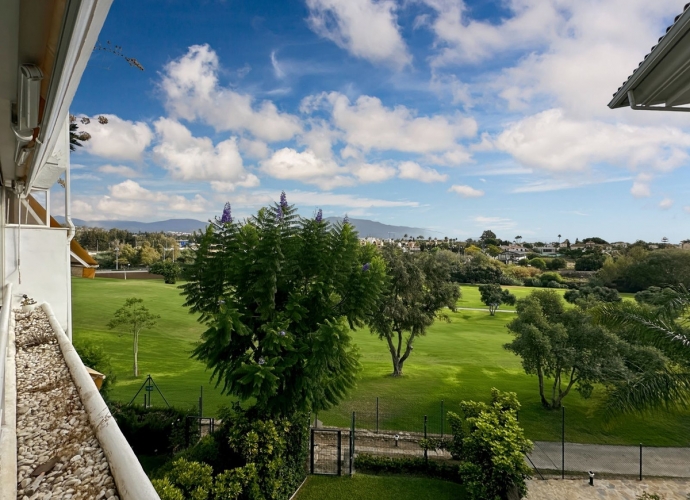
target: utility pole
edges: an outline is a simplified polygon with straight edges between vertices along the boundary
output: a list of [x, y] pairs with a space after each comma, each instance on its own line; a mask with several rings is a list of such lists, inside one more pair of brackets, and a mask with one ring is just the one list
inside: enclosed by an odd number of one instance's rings
[[116, 270], [119, 270], [119, 253], [120, 251], [119, 246], [117, 246], [115, 247], [116, 259]]

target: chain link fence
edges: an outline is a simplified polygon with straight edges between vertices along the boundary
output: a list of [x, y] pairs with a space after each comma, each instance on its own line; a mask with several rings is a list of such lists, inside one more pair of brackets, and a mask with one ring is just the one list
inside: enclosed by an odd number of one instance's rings
[[[627, 445], [589, 444], [568, 442], [568, 425], [566, 408], [561, 408], [561, 425], [553, 439], [534, 441], [534, 449], [525, 458], [537, 478], [560, 477], [577, 477], [588, 478], [590, 472], [599, 477], [621, 477], [641, 479], [653, 477], [666, 478], [690, 478], [690, 447], [654, 447], [639, 443]], [[452, 456], [446, 451], [435, 447], [435, 441], [452, 437], [444, 401], [438, 403], [438, 410], [425, 415], [407, 411], [388, 411], [378, 397], [368, 410], [352, 412], [350, 429], [340, 428], [343, 433], [343, 444], [341, 452], [343, 463], [347, 462], [350, 442], [353, 450], [352, 456], [364, 453], [369, 455], [391, 457], [421, 457], [438, 460], [450, 460]], [[322, 425], [317, 416], [313, 423], [316, 429], [339, 429]]]

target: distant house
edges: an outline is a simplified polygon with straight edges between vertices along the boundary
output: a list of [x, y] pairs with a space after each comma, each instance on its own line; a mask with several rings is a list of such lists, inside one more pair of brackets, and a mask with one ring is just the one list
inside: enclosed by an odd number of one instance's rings
[[679, 248], [680, 248], [684, 250], [690, 250], [690, 240], [684, 240], [679, 244]]
[[515, 263], [521, 260], [526, 259], [526, 255], [523, 253], [505, 250], [497, 255], [496, 259], [504, 263], [508, 264]]

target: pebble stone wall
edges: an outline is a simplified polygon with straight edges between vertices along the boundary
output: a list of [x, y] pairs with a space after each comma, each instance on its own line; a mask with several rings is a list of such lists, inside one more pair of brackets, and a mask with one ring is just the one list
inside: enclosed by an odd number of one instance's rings
[[16, 313], [17, 435], [18, 500], [45, 500], [49, 499], [80, 500], [119, 500], [114, 481], [104, 454], [92, 429], [57, 342], [55, 335], [43, 310], [39, 308], [30, 313]]

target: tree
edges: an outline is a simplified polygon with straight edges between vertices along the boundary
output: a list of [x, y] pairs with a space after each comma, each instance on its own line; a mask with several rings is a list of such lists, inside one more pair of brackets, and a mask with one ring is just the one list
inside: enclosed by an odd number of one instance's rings
[[150, 266], [157, 262], [160, 262], [161, 256], [158, 251], [155, 250], [147, 240], [137, 250], [138, 258], [138, 262], [143, 266]]
[[444, 251], [420, 253], [406, 253], [395, 247], [384, 247], [382, 255], [386, 263], [388, 286], [377, 309], [368, 320], [371, 332], [387, 342], [393, 365], [393, 376], [403, 376], [403, 365], [412, 352], [416, 338], [426, 334], [426, 329], [438, 318], [449, 322], [449, 316], [441, 311], [446, 307], [454, 311], [460, 295], [459, 287], [450, 280], [451, 262], [454, 256], [450, 252]]
[[[690, 329], [688, 325], [688, 313], [690, 309], [690, 293], [687, 288], [681, 285], [672, 289], [673, 298], [668, 291], [657, 292], [665, 297], [658, 297], [660, 305], [656, 307], [626, 301], [604, 305], [594, 311], [596, 321], [612, 330], [652, 358], [638, 361], [646, 366], [646, 370], [635, 373], [609, 393], [606, 403], [606, 409], [609, 414], [636, 412], [644, 412], [649, 410], [686, 408], [690, 407]], [[652, 357], [651, 353], [657, 353], [656, 358]]]
[[546, 266], [549, 270], [553, 270], [556, 271], [560, 269], [563, 269], [567, 267], [567, 262], [562, 258], [558, 257], [556, 258], [550, 259], [546, 262]]
[[192, 356], [206, 363], [222, 393], [236, 396], [243, 402], [251, 401], [258, 411], [272, 416], [289, 416], [302, 411], [319, 411], [337, 404], [354, 385], [359, 364], [357, 352], [351, 341], [350, 330], [361, 325], [376, 309], [385, 280], [385, 264], [373, 245], [361, 245], [356, 230], [347, 221], [331, 226], [319, 212], [313, 220], [299, 217], [294, 206], [288, 204], [283, 192], [280, 203], [260, 209], [256, 215], [240, 222], [233, 219], [228, 204], [222, 218], [209, 224], [190, 270], [190, 281], [184, 285], [185, 303], [207, 328]]
[[507, 290], [502, 290], [500, 285], [494, 284], [488, 284], [484, 285], [480, 285], [479, 290], [482, 302], [489, 307], [490, 315], [494, 316], [501, 304], [506, 304], [513, 305], [516, 301], [516, 297]]
[[522, 236], [518, 235], [519, 236], [515, 236], [515, 242], [519, 244], [522, 240]]
[[606, 287], [588, 285], [580, 288], [581, 289], [572, 289], [565, 292], [564, 298], [567, 302], [580, 305], [582, 307], [589, 307], [597, 304], [601, 302], [619, 302], [622, 300], [617, 290]]
[[175, 263], [169, 260], [164, 261], [159, 261], [155, 263], [150, 267], [149, 271], [154, 274], [162, 275], [166, 284], [175, 284], [177, 279], [181, 272], [181, 268]]
[[501, 248], [495, 245], [491, 244], [489, 244], [486, 250], [489, 255], [493, 257], [499, 256], [498, 255], [502, 252]]
[[481, 242], [485, 242], [487, 239], [496, 240], [496, 235], [493, 231], [489, 230], [485, 230], [480, 237]]
[[124, 305], [115, 312], [113, 317], [109, 322], [107, 326], [111, 329], [122, 327], [128, 332], [132, 334], [133, 340], [133, 369], [134, 377], [138, 377], [138, 345], [140, 332], [144, 329], [150, 329], [155, 325], [160, 316], [152, 314], [143, 304], [143, 299], [137, 298], [130, 298], [126, 300]]
[[[586, 313], [579, 309], [565, 310], [560, 296], [552, 291], [540, 290], [532, 293], [526, 298], [517, 301], [517, 316], [507, 327], [516, 338], [504, 347], [522, 358], [522, 364], [526, 374], [537, 374], [540, 398], [543, 406], [550, 409], [560, 408], [563, 400], [570, 392], [573, 387], [586, 399], [590, 396], [596, 383], [606, 384], [625, 376], [625, 365], [621, 355], [621, 348], [619, 339], [601, 326], [594, 324]], [[548, 400], [545, 386], [547, 377], [554, 379]]]
[[599, 252], [593, 252], [585, 254], [579, 258], [575, 260], [575, 269], [579, 271], [594, 271], [598, 270], [602, 268], [606, 259], [606, 257], [603, 253]]
[[542, 270], [546, 269], [546, 264], [545, 260], [539, 257], [536, 257], [529, 260], [529, 264], [533, 267]]

